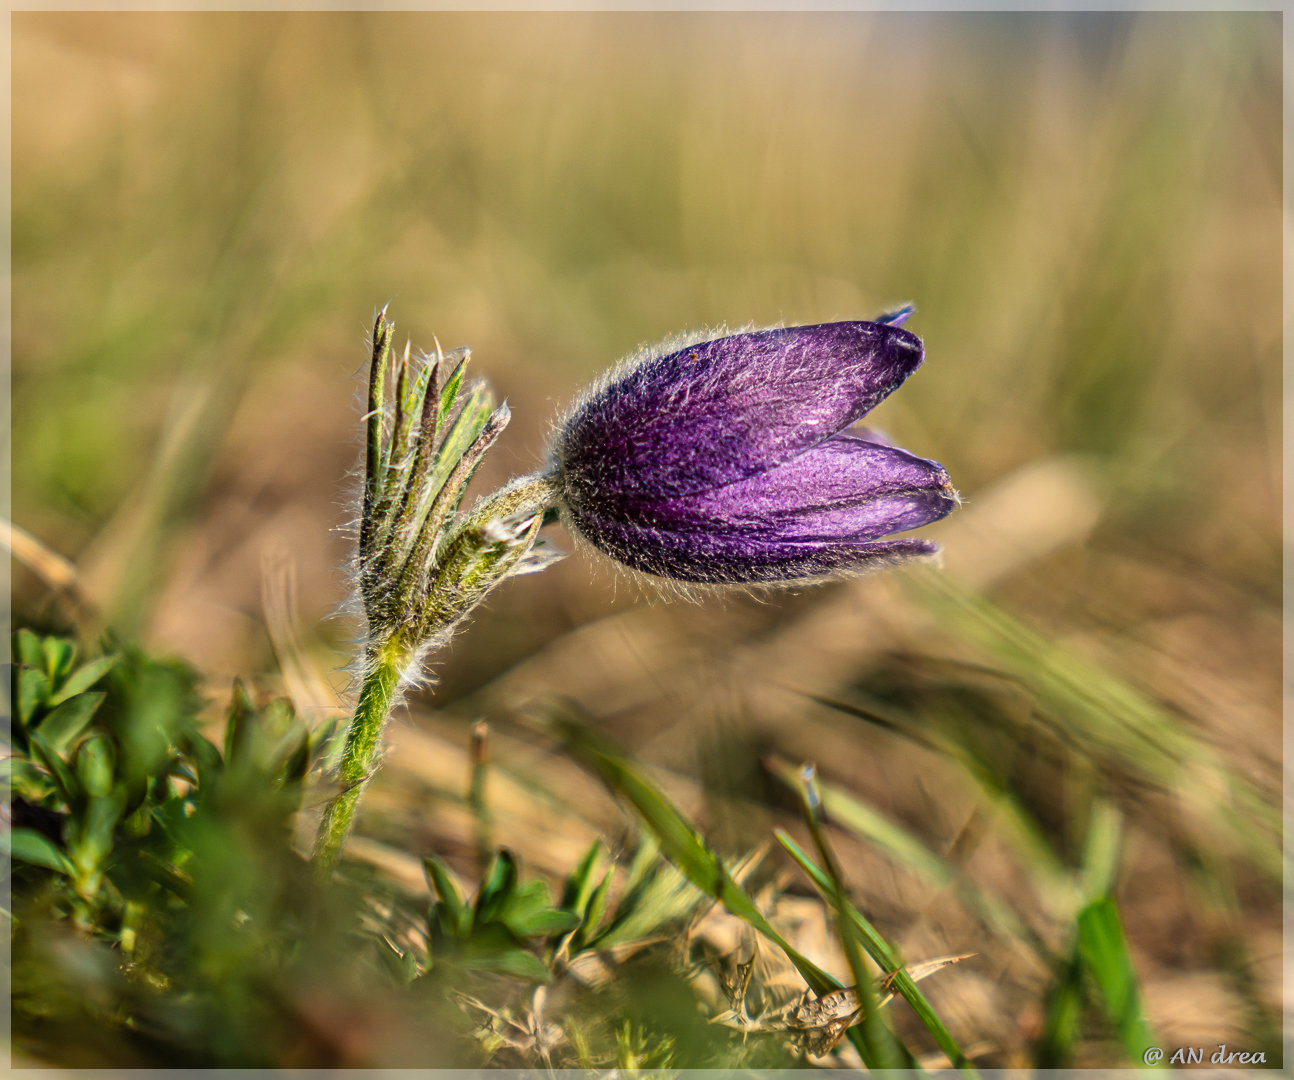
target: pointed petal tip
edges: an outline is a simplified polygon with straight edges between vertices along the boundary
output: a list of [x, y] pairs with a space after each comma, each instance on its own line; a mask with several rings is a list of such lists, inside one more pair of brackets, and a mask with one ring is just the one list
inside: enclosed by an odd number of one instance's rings
[[892, 311], [884, 313], [874, 320], [878, 323], [898, 327], [902, 326], [916, 311], [915, 305], [910, 302]]
[[921, 538], [905, 538], [901, 540], [889, 541], [883, 541], [877, 546], [894, 545], [894, 553], [899, 559], [912, 558], [925, 558], [938, 555], [941, 551], [941, 546], [936, 542]]

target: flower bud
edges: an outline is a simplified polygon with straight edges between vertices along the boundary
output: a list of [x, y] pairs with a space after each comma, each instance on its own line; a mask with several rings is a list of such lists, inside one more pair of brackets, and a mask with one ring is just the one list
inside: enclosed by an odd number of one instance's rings
[[469, 349], [414, 357], [408, 345], [399, 357], [391, 349], [393, 327], [382, 310], [375, 324], [369, 386], [365, 480], [359, 534], [359, 591], [368, 625], [370, 653], [390, 647], [409, 656], [444, 636], [506, 576], [525, 571], [542, 519], [548, 485], [533, 478], [510, 485], [465, 514], [459, 510], [471, 477], [511, 417], [506, 404], [498, 405], [485, 382], [463, 383]]
[[604, 378], [559, 424], [550, 451], [550, 472], [564, 524], [589, 544], [636, 571], [685, 582], [721, 584], [777, 584], [825, 578], [933, 553], [937, 546], [922, 538], [880, 539], [939, 520], [959, 504], [944, 467], [893, 446], [871, 433], [845, 431], [890, 394], [923, 362], [922, 341], [899, 325], [913, 312], [908, 307], [878, 320], [768, 329], [717, 337], [674, 340], [630, 360]]

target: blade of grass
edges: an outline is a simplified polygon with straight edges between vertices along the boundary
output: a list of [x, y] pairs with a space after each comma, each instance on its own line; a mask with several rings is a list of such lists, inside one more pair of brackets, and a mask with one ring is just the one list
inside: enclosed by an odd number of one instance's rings
[[1083, 964], [1076, 938], [1068, 955], [1064, 958], [1047, 998], [1047, 1011], [1043, 1032], [1034, 1051], [1035, 1065], [1041, 1069], [1056, 1069], [1068, 1067], [1072, 1059], [1074, 1046], [1080, 1041], [1083, 1000]]
[[546, 717], [574, 757], [630, 803], [657, 837], [664, 855], [676, 865], [696, 887], [721, 902], [730, 913], [746, 922], [780, 948], [800, 972], [815, 993], [824, 994], [841, 987], [839, 982], [796, 950], [771, 926], [746, 892], [737, 885], [715, 853], [657, 787], [647, 780], [611, 745], [574, 717], [569, 708], [559, 712], [554, 710]]
[[[861, 936], [863, 946], [874, 961], [890, 974], [892, 989], [907, 1002], [955, 1067], [965, 1075], [973, 1077], [977, 1075], [971, 1063], [909, 974], [902, 966], [884, 939], [856, 909], [849, 905], [848, 911]], [[829, 897], [832, 886], [830, 879], [797, 844], [789, 835], [779, 828], [775, 828], [774, 833], [778, 840], [809, 877], [812, 883], [825, 897]]]
[[861, 1022], [849, 1028], [848, 1036], [869, 1069], [916, 1068], [916, 1060], [896, 1040], [879, 1008], [873, 979], [862, 958], [856, 928], [848, 914], [847, 890], [840, 868], [823, 830], [821, 795], [817, 785], [816, 770], [812, 765], [806, 765], [800, 770], [797, 787], [806, 823], [826, 870], [830, 888], [827, 898], [835, 910], [839, 935], [854, 981], [854, 993], [859, 1003]]
[[1122, 828], [1121, 814], [1109, 803], [1100, 800], [1093, 805], [1089, 822], [1080, 877], [1089, 901], [1077, 915], [1076, 938], [1082, 965], [1091, 975], [1105, 1009], [1130, 1059], [1141, 1064], [1144, 1051], [1157, 1042], [1142, 1010], [1137, 979], [1113, 894], [1118, 871]]
[[1079, 658], [1026, 626], [995, 604], [940, 575], [913, 572], [904, 579], [945, 629], [981, 646], [1029, 688], [1062, 736], [1075, 742], [1098, 763], [1114, 763], [1131, 774], [1173, 791], [1190, 794], [1186, 804], [1200, 807], [1200, 819], [1221, 822], [1239, 847], [1273, 883], [1282, 880], [1278, 803], [1224, 763], [1175, 718], [1149, 701], [1138, 689], [1113, 674]]
[[974, 747], [945, 732], [919, 728], [911, 723], [890, 715], [882, 708], [867, 708], [848, 702], [818, 698], [824, 706], [884, 728], [957, 762], [979, 790], [986, 814], [994, 819], [996, 834], [1012, 845], [1022, 865], [1028, 867], [1041, 906], [1056, 918], [1069, 921], [1082, 903], [1070, 872], [1061, 860], [1042, 826], [1017, 793], [1000, 775], [1000, 771]]
[[[1018, 918], [1008, 905], [979, 889], [959, 867], [928, 847], [917, 837], [841, 787], [823, 782], [819, 777], [818, 786], [827, 818], [892, 857], [894, 861], [913, 870], [940, 888], [952, 887], [966, 906], [1008, 940], [1027, 940], [1039, 947], [1035, 933]], [[794, 790], [798, 782], [798, 770], [786, 760], [774, 758], [769, 762], [772, 773]]]
[[1132, 964], [1117, 905], [1112, 897], [1104, 896], [1092, 902], [1078, 914], [1078, 943], [1083, 966], [1091, 973], [1107, 1014], [1114, 1026], [1120, 1041], [1131, 1060], [1140, 1063], [1147, 1048], [1158, 1044], [1142, 1009], [1136, 974]]

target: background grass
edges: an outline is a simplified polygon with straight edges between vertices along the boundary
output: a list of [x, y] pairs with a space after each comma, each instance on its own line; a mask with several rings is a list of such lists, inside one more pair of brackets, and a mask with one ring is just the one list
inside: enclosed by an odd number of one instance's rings
[[[352, 625], [330, 618], [346, 596], [344, 535], [359, 448], [356, 393], [372, 311], [389, 299], [401, 336], [472, 346], [478, 367], [511, 402], [514, 422], [481, 472], [481, 490], [537, 464], [549, 422], [578, 388], [635, 345], [689, 326], [860, 318], [913, 299], [929, 362], [874, 419], [898, 443], [945, 463], [968, 506], [932, 530], [948, 552], [943, 572], [877, 578], [789, 595], [656, 604], [585, 553], [506, 587], [435, 665], [440, 687], [411, 701], [361, 821], [353, 853], [400, 890], [426, 897], [421, 857], [436, 854], [466, 878], [494, 842], [560, 885], [596, 835], [629, 846], [631, 821], [530, 716], [536, 702], [570, 697], [661, 786], [725, 858], [765, 843], [778, 823], [809, 844], [783, 776], [803, 759], [819, 763], [834, 847], [854, 904], [909, 960], [977, 952], [924, 987], [959, 1043], [988, 1065], [1131, 1062], [1137, 1041], [1278, 1049], [1280, 706], [1281, 26], [1267, 14], [15, 14], [13, 18], [13, 521], [71, 561], [99, 624], [196, 664], [219, 699], [238, 673], [318, 723], [344, 707]], [[837, 916], [788, 856], [761, 865], [772, 916], [799, 952], [846, 981], [850, 968], [826, 932]], [[63, 625], [68, 611], [35, 573], [17, 570], [14, 616], [28, 625]], [[471, 722], [488, 719], [490, 764], [473, 770]], [[380, 1049], [363, 1041], [340, 1060], [380, 1062]], [[904, 1013], [897, 1028], [921, 1046], [921, 1025]]]

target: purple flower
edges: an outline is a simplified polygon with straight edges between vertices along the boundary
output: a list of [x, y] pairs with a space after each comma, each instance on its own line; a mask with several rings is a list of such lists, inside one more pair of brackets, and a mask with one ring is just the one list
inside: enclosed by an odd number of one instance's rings
[[564, 523], [590, 544], [633, 569], [676, 580], [707, 583], [776, 583], [816, 579], [932, 553], [937, 547], [925, 539], [879, 539], [938, 520], [959, 504], [944, 467], [888, 444], [872, 433], [845, 431], [891, 393], [923, 362], [922, 341], [899, 325], [912, 313], [906, 308], [880, 320], [769, 329], [701, 341], [673, 342], [632, 359], [605, 379], [561, 421], [552, 446], [552, 467]]

